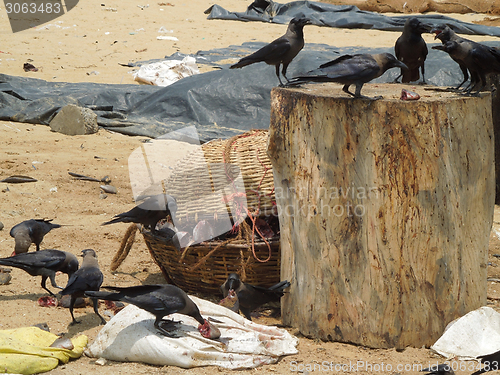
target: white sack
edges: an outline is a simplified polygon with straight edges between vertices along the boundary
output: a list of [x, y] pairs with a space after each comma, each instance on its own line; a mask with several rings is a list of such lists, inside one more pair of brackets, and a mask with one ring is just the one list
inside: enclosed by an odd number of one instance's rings
[[183, 78], [200, 73], [198, 67], [197, 68], [195, 57], [187, 56], [182, 60], [169, 60], [143, 65], [142, 65], [138, 71], [134, 73], [134, 80], [143, 83], [159, 86], [167, 86]]
[[203, 338], [197, 329], [199, 323], [188, 315], [174, 314], [164, 318], [182, 322], [173, 333], [179, 338], [171, 338], [161, 335], [154, 326], [154, 315], [132, 305], [129, 305], [110, 320], [99, 333], [94, 341], [84, 353], [91, 357], [102, 357], [108, 360], [142, 362], [155, 365], [173, 365], [185, 368], [213, 365], [229, 369], [255, 368], [260, 365], [275, 363], [282, 356], [297, 353], [298, 339], [291, 335], [286, 330], [275, 327], [260, 325], [252, 322], [226, 308], [193, 296], [189, 296], [199, 308], [204, 319], [211, 317], [224, 323], [211, 322], [221, 330], [221, 337], [216, 341]]
[[433, 350], [447, 358], [457, 357], [461, 360], [466, 360], [476, 358], [479, 356], [493, 353], [500, 350], [500, 314], [490, 307], [481, 307], [450, 323], [443, 334], [431, 348]]

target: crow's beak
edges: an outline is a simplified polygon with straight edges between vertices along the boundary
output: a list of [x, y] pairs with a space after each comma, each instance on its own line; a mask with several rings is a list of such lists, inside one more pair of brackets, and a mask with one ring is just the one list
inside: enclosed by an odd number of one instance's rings
[[397, 59], [396, 66], [397, 67], [399, 67], [406, 70], [410, 70], [409, 69], [406, 64], [405, 64], [402, 62], [398, 60]]

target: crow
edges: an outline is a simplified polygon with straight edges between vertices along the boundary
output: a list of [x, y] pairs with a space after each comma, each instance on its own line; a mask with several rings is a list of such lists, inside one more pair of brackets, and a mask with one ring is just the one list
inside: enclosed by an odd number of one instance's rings
[[[446, 41], [441, 45], [431, 47], [436, 50], [441, 50], [448, 53], [453, 60], [458, 64], [463, 75], [463, 79], [458, 86], [453, 89], [458, 90], [468, 81], [469, 77], [469, 71], [464, 62], [459, 60], [459, 56], [458, 51], [459, 46], [458, 42], [454, 41]], [[465, 86], [465, 90], [474, 86], [479, 80], [479, 76], [475, 71], [471, 71], [470, 74], [471, 81], [469, 85]]]
[[148, 197], [137, 206], [126, 212], [115, 215], [114, 219], [104, 223], [101, 225], [107, 225], [121, 222], [126, 223], [134, 223], [141, 224], [154, 231], [157, 222], [165, 218], [170, 215], [173, 221], [175, 218], [175, 214], [177, 210], [177, 202], [173, 196], [166, 194], [160, 194]]
[[[439, 46], [433, 46], [432, 49], [441, 50], [448, 53], [450, 56], [459, 66], [464, 78], [460, 84], [455, 89], [457, 90], [465, 84], [469, 78], [469, 71], [463, 60], [459, 49], [459, 45], [462, 43], [472, 42], [464, 38], [460, 37], [447, 25], [441, 25], [430, 31], [435, 34], [435, 39], [440, 39], [443, 45]], [[471, 71], [470, 74], [471, 81], [469, 85], [465, 87], [465, 91], [473, 87], [479, 80], [479, 76], [475, 71]]]
[[51, 295], [55, 295], [46, 286], [46, 280], [49, 278], [53, 287], [55, 288], [64, 289], [57, 285], [55, 279], [56, 272], [60, 271], [67, 274], [69, 278], [78, 270], [79, 264], [76, 256], [70, 253], [53, 249], [47, 249], [34, 252], [22, 253], [9, 257], [0, 259], [0, 265], [8, 266], [18, 268], [24, 270], [32, 276], [42, 276], [41, 287], [47, 291]]
[[266, 303], [273, 302], [279, 302], [281, 297], [284, 295], [284, 290], [291, 285], [288, 281], [282, 281], [268, 288], [264, 287], [256, 286], [242, 282], [236, 273], [231, 273], [221, 287], [221, 291], [225, 299], [232, 294], [231, 291], [236, 292], [237, 299], [234, 300], [237, 301], [239, 309], [248, 320], [251, 320], [250, 312]]
[[263, 47], [250, 55], [243, 58], [237, 63], [231, 66], [230, 69], [240, 68], [254, 63], [263, 62], [267, 63], [269, 65], [275, 65], [276, 71], [276, 75], [278, 78], [281, 86], [283, 86], [279, 73], [280, 65], [282, 65], [282, 73], [287, 82], [286, 72], [288, 67], [291, 62], [304, 46], [303, 27], [311, 22], [306, 18], [300, 17], [302, 18], [294, 18], [290, 21], [286, 32], [284, 35]]
[[219, 304], [220, 305], [225, 307], [236, 313], [239, 311], [239, 304], [238, 297], [234, 289], [229, 289], [227, 293], [227, 296], [220, 301]]
[[40, 245], [45, 235], [53, 229], [62, 227], [59, 224], [51, 223], [52, 220], [40, 219], [30, 219], [15, 225], [10, 231], [10, 236], [15, 239], [15, 245], [14, 254], [27, 253], [31, 243], [35, 243], [36, 247], [36, 251], [40, 251]]
[[396, 78], [396, 82], [402, 75], [402, 82], [407, 83], [419, 80], [419, 69], [421, 70], [423, 83], [425, 84], [425, 68], [424, 64], [428, 53], [427, 45], [422, 37], [422, 33], [430, 31], [430, 27], [422, 23], [415, 17], [411, 17], [406, 20], [402, 34], [397, 40], [395, 44], [395, 54], [397, 59], [407, 65], [408, 70], [401, 69], [401, 74]]
[[[93, 249], [86, 249], [82, 251], [83, 260], [81, 268], [76, 271], [69, 279], [66, 287], [61, 291], [61, 295], [71, 295], [69, 308], [72, 319], [71, 325], [81, 323], [74, 318], [73, 310], [75, 302], [78, 297], [83, 297], [86, 291], [98, 291], [103, 281], [103, 275], [99, 268], [97, 256]], [[97, 298], [92, 298], [94, 311], [100, 319], [102, 324], [106, 323], [105, 319], [98, 313], [98, 303]]]
[[175, 322], [171, 320], [162, 319], [166, 316], [175, 313], [183, 314], [195, 318], [199, 323], [198, 329], [204, 338], [215, 339], [220, 338], [220, 331], [214, 326], [201, 316], [199, 309], [184, 291], [176, 286], [168, 284], [160, 284], [156, 285], [144, 285], [129, 287], [116, 287], [106, 286], [102, 288], [112, 290], [115, 292], [93, 291], [88, 291], [85, 293], [88, 297], [107, 300], [127, 302], [153, 314], [156, 318], [153, 326], [162, 334], [169, 337], [174, 337], [164, 326], [171, 328]]
[[473, 89], [478, 87], [474, 95], [478, 95], [483, 90], [486, 85], [486, 75], [492, 73], [500, 73], [500, 51], [494, 48], [460, 37], [448, 26], [444, 25], [431, 30], [436, 34], [436, 38], [441, 39], [442, 45], [431, 47], [434, 49], [442, 50], [448, 53], [452, 59], [458, 63], [464, 75], [464, 81], [456, 88], [459, 88], [466, 80], [466, 69], [471, 73], [471, 83], [465, 91], [466, 94], [470, 94]]
[[[305, 75], [292, 78], [289, 82], [289, 86], [299, 85], [308, 82], [336, 82], [344, 85], [342, 90], [355, 98], [365, 98], [375, 100], [381, 97], [372, 98], [361, 95], [362, 86], [366, 83], [382, 75], [389, 69], [397, 67], [408, 69], [406, 65], [398, 60], [391, 53], [372, 54], [344, 55], [330, 62], [323, 64], [317, 69], [310, 71]], [[353, 83], [356, 87], [355, 93], [349, 92], [349, 88]]]

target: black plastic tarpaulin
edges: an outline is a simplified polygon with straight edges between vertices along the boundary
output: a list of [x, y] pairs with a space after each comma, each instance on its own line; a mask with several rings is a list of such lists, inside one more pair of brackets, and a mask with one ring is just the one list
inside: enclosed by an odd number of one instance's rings
[[52, 119], [63, 106], [72, 104], [92, 109], [98, 116], [98, 125], [124, 134], [157, 137], [185, 126], [195, 125], [202, 140], [230, 137], [252, 128], [266, 128], [269, 124], [269, 99], [275, 76], [268, 74], [268, 69], [259, 66], [260, 76], [267, 76], [267, 80], [254, 80], [249, 71], [242, 71], [237, 74], [226, 69], [201, 74], [185, 78], [168, 87], [161, 87], [145, 85], [117, 85], [86, 83], [63, 83], [4, 75], [0, 75], [0, 120], [7, 120], [48, 125]]
[[[234, 71], [218, 63], [231, 57], [241, 57], [263, 46], [264, 42], [252, 42], [230, 48], [199, 52], [195, 57], [199, 63], [207, 63], [221, 67], [221, 69], [185, 78], [167, 87], [161, 87], [146, 85], [48, 82], [43, 80], [5, 75], [0, 75], [0, 120], [7, 120], [48, 125], [50, 121], [64, 105], [73, 104], [89, 108], [97, 113], [100, 126], [125, 134], [157, 137], [186, 126], [196, 126], [201, 140], [205, 141], [216, 138], [227, 138], [251, 129], [268, 129], [270, 118], [270, 90], [279, 84], [274, 68], [264, 63], [254, 64]], [[357, 47], [341, 48], [320, 44], [307, 44], [292, 62], [288, 70], [288, 76], [292, 77], [316, 68], [321, 64], [336, 58], [342, 54], [393, 52], [391, 48], [370, 49]], [[426, 79], [429, 84], [441, 86], [458, 84], [462, 79], [461, 71], [445, 52], [430, 49], [426, 64]], [[392, 82], [400, 72], [393, 68], [372, 82]], [[175, 59], [183, 58], [180, 53], [168, 58]]]
[[[286, 24], [293, 18], [303, 16], [307, 17], [313, 25], [339, 28], [360, 29], [374, 29], [386, 31], [402, 31], [406, 19], [415, 15], [387, 16], [379, 13], [361, 10], [357, 7], [352, 5], [336, 5], [311, 1], [295, 1], [283, 4], [267, 0], [258, 0], [251, 3], [245, 12], [231, 12], [217, 5], [213, 5], [206, 11], [209, 19], [218, 19], [244, 21], [256, 21]], [[440, 14], [418, 15], [420, 20], [432, 26], [447, 24], [458, 33], [473, 35], [487, 35], [500, 37], [500, 28], [464, 22]]]
[[[251, 129], [264, 129], [269, 127], [270, 115], [270, 90], [279, 83], [274, 68], [263, 63], [252, 64], [242, 69], [230, 70], [227, 61], [234, 61], [264, 46], [266, 42], [254, 42], [207, 51], [200, 51], [194, 56], [198, 64], [209, 64], [221, 69], [185, 78], [167, 87], [132, 84], [108, 84], [51, 82], [30, 78], [0, 75], [0, 119], [41, 124], [48, 124], [61, 108], [68, 104], [74, 104], [92, 109], [98, 114], [98, 125], [124, 134], [157, 137], [188, 126], [195, 126], [202, 141], [218, 138], [227, 138]], [[333, 45], [306, 43], [305, 47], [292, 62], [288, 69], [288, 77], [303, 74], [343, 54], [393, 52], [393, 48], [370, 48], [348, 47], [338, 48]], [[455, 85], [462, 81], [461, 71], [446, 53], [432, 49], [431, 43], [426, 63], [426, 79], [429, 84], [441, 86]], [[278, 16], [289, 17], [306, 6], [312, 16], [319, 20], [326, 16], [324, 9], [314, 9], [315, 3], [328, 8], [333, 7], [327, 4], [304, 1], [298, 1], [283, 5], [270, 3], [275, 8], [273, 22], [278, 21]], [[354, 18], [368, 16], [380, 21], [370, 23], [382, 27], [382, 20], [387, 20], [384, 27], [389, 30], [394, 18], [360, 11], [355, 12], [340, 10], [346, 22]], [[393, 69], [372, 82], [392, 82], [399, 73], [398, 69]], [[359, 18], [357, 27], [368, 28], [366, 19]], [[164, 59], [182, 59], [185, 55], [175, 54]], [[454, 20], [458, 24], [468, 30], [472, 30], [469, 26]], [[211, 15], [219, 7], [213, 6]], [[494, 46], [499, 43], [485, 43]]]

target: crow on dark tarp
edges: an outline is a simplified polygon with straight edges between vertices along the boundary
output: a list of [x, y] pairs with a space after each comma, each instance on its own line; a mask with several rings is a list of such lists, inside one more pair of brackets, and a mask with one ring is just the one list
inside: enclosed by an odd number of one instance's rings
[[421, 372], [427, 372], [427, 374], [425, 375], [455, 375], [455, 374], [451, 367], [447, 364], [440, 364], [436, 366], [432, 366], [428, 368], [422, 369]]
[[483, 368], [473, 373], [472, 375], [478, 375], [487, 372], [500, 370], [500, 351], [498, 351], [493, 353], [477, 357], [477, 359], [481, 360], [481, 363], [485, 365]]
[[291, 62], [304, 46], [304, 42], [303, 27], [311, 22], [305, 18], [293, 18], [289, 24], [286, 32], [284, 35], [263, 47], [250, 55], [243, 58], [237, 63], [231, 66], [230, 69], [241, 68], [248, 65], [259, 62], [264, 62], [270, 65], [275, 65], [276, 70], [276, 74], [279, 80], [281, 86], [283, 86], [280, 76], [279, 70], [281, 64], [283, 77], [288, 81], [286, 74], [288, 66]]

